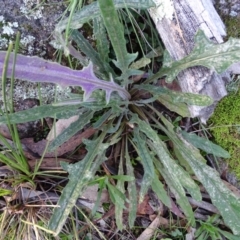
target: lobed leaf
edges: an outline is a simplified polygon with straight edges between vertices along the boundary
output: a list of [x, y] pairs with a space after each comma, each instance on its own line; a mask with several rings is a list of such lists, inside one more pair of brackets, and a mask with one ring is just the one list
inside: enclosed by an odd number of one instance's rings
[[[98, 66], [99, 69], [102, 74], [103, 72], [105, 77], [109, 77], [110, 72], [113, 76], [115, 74], [109, 65], [107, 63], [109, 62], [104, 62], [104, 58], [103, 60], [98, 52], [96, 52], [96, 51], [85, 37], [77, 30], [72, 30], [70, 34], [70, 37], [75, 41], [77, 45], [80, 49], [90, 60], [93, 64], [94, 66]], [[96, 35], [95, 37], [97, 37]]]
[[126, 87], [128, 78], [130, 75], [128, 68], [129, 64], [135, 60], [138, 54], [137, 53], [133, 54], [129, 54], [127, 51], [126, 46], [126, 41], [125, 39], [123, 25], [120, 23], [118, 15], [116, 10], [114, 6], [113, 0], [99, 0], [98, 2], [102, 18], [112, 45], [116, 56], [117, 60], [113, 60], [114, 64], [122, 71], [122, 75], [121, 78], [125, 80], [124, 87], [125, 85]]
[[110, 43], [108, 39], [107, 33], [103, 23], [103, 21], [101, 17], [99, 17], [93, 19], [93, 34], [96, 40], [96, 44], [97, 50], [103, 66], [104, 71], [109, 75], [109, 73], [112, 73], [114, 77], [114, 73], [110, 65], [109, 64], [110, 60], [109, 57], [110, 47]]
[[[214, 169], [206, 165], [205, 161], [197, 149], [183, 138], [180, 133], [178, 136], [169, 131], [165, 132], [172, 141], [174, 145], [178, 151], [187, 162], [195, 174], [198, 179], [203, 185], [209, 194], [211, 198], [212, 203], [217, 207], [223, 218], [225, 222], [233, 232], [233, 233], [240, 236], [240, 200], [222, 181], [219, 176], [219, 173]], [[173, 128], [170, 122], [162, 116], [161, 118], [164, 123]]]
[[[18, 54], [15, 67], [15, 76], [16, 78], [33, 82], [48, 82], [58, 84], [63, 87], [70, 86], [80, 86], [84, 91], [84, 95], [83, 100], [85, 101], [91, 96], [92, 92], [98, 89], [103, 89], [106, 93], [106, 102], [109, 103], [112, 92], [116, 91], [122, 98], [126, 100], [130, 98], [129, 93], [125, 89], [114, 82], [112, 78], [110, 82], [102, 80], [96, 77], [93, 71], [93, 65], [91, 61], [88, 66], [83, 68], [83, 70], [73, 70], [67, 67], [61, 65], [57, 63], [47, 61], [38, 57], [31, 57]], [[13, 66], [13, 61], [15, 55], [11, 54], [8, 62], [8, 66], [7, 77], [11, 77]], [[4, 69], [4, 60], [7, 53], [3, 51], [0, 51], [0, 70]]]
[[166, 81], [171, 82], [175, 79], [179, 72], [190, 67], [197, 66], [204, 66], [219, 73], [219, 74], [223, 72], [234, 63], [239, 62], [240, 60], [240, 40], [238, 39], [231, 38], [226, 42], [222, 44], [215, 44], [207, 38], [202, 30], [199, 30], [195, 37], [195, 47], [189, 55], [182, 59], [178, 61], [173, 61], [170, 57], [169, 52], [168, 54], [165, 50], [163, 66], [161, 70], [151, 78], [156, 79], [162, 77], [166, 75]]
[[146, 142], [152, 150], [159, 158], [160, 162], [155, 161], [155, 164], [159, 165], [158, 169], [165, 179], [167, 183], [173, 192], [176, 196], [176, 199], [183, 209], [184, 212], [187, 216], [190, 221], [194, 223], [194, 216], [191, 210], [189, 210], [189, 204], [187, 199], [185, 195], [184, 187], [189, 191], [193, 198], [197, 200], [201, 200], [201, 196], [199, 188], [191, 178], [188, 173], [181, 168], [171, 157], [164, 144], [159, 138], [157, 133], [153, 130], [149, 124], [141, 120], [135, 115], [132, 116], [130, 123], [136, 123], [141, 131], [151, 140]]
[[104, 131], [97, 139], [92, 141], [88, 140], [84, 140], [88, 152], [84, 158], [84, 159], [74, 164], [69, 164], [61, 161], [61, 165], [69, 174], [69, 181], [63, 190], [60, 198], [57, 205], [60, 207], [55, 208], [53, 214], [51, 218], [48, 226], [50, 230], [54, 231], [56, 237], [61, 230], [67, 218], [78, 197], [80, 196], [88, 182], [93, 178], [101, 163], [106, 160], [105, 153], [106, 149], [111, 145], [109, 144], [102, 143], [105, 136]]

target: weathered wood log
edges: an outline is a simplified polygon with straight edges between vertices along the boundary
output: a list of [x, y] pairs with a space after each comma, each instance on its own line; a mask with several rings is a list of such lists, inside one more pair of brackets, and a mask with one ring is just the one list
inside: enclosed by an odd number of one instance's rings
[[[158, 32], [166, 48], [174, 60], [180, 60], [191, 52], [194, 46], [194, 36], [199, 29], [203, 30], [206, 36], [217, 44], [223, 42], [223, 37], [226, 36], [225, 28], [224, 24], [215, 9], [211, 0], [172, 0], [173, 12], [172, 19], [165, 16], [163, 18], [158, 16], [158, 9], [150, 9], [149, 12], [156, 26]], [[225, 86], [226, 82], [230, 81], [230, 77], [228, 73], [220, 75], [204, 67], [197, 66], [184, 70], [178, 75], [177, 79], [183, 92], [197, 93], [207, 95], [214, 99], [214, 104], [208, 107], [188, 106], [192, 117], [199, 117], [204, 124], [212, 114], [217, 102], [227, 94]], [[161, 2], [163, 1], [154, 0], [154, 2]]]

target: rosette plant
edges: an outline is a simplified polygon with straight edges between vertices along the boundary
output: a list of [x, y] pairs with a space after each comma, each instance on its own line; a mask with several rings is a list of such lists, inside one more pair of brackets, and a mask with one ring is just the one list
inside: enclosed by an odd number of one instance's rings
[[[200, 65], [208, 67], [218, 72], [222, 72], [234, 62], [239, 61], [240, 41], [232, 38], [224, 44], [216, 45], [212, 43], [199, 31], [195, 38], [195, 47], [190, 55], [175, 63], [165, 51], [162, 67], [156, 74], [149, 74], [148, 78], [134, 83], [131, 76], [143, 74], [142, 72], [131, 67], [138, 57], [138, 53], [128, 53], [123, 24], [120, 20], [117, 10], [125, 8], [126, 12], [132, 8], [137, 9], [146, 9], [155, 6], [153, 1], [140, 0], [124, 1], [100, 0], [84, 7], [57, 25], [55, 34], [57, 39], [62, 43], [66, 54], [71, 54], [79, 60], [84, 67], [82, 70], [73, 70], [67, 67], [35, 57], [29, 57], [9, 52], [0, 52], [0, 67], [9, 78], [13, 71], [16, 78], [36, 82], [49, 82], [58, 84], [62, 86], [80, 86], [84, 92], [78, 98], [62, 104], [54, 104], [44, 105], [20, 112], [13, 113], [0, 117], [0, 123], [9, 122], [15, 124], [47, 117], [62, 119], [78, 115], [78, 118], [49, 144], [47, 151], [53, 151], [79, 131], [90, 125], [97, 130], [92, 138], [83, 140], [88, 152], [84, 159], [74, 164], [62, 163], [62, 168], [69, 173], [69, 180], [63, 191], [49, 223], [49, 228], [57, 235], [60, 231], [77, 199], [88, 184], [94, 179], [96, 172], [104, 161], [108, 160], [109, 152], [113, 152], [118, 164], [118, 174], [116, 186], [107, 183], [108, 190], [112, 201], [115, 205], [115, 215], [118, 228], [123, 229], [123, 212], [127, 201], [129, 206], [129, 226], [133, 228], [137, 210], [137, 203], [142, 201], [150, 187], [170, 210], [172, 206], [168, 189], [173, 195], [190, 225], [196, 225], [193, 211], [187, 196], [191, 195], [196, 201], [201, 201], [202, 197], [199, 185], [202, 184], [209, 194], [212, 202], [217, 208], [227, 226], [236, 234], [240, 234], [240, 201], [224, 184], [215, 170], [208, 166], [199, 149], [205, 152], [228, 158], [229, 154], [218, 146], [205, 139], [193, 134], [188, 133], [175, 126], [167, 116], [158, 110], [159, 103], [185, 117], [189, 117], [188, 104], [203, 106], [212, 104], [212, 99], [206, 96], [173, 91], [156, 85], [155, 81], [163, 76], [168, 81], [173, 81], [180, 71], [193, 66]], [[96, 49], [86, 39], [78, 30], [84, 23], [91, 21], [96, 42]], [[136, 187], [134, 169], [131, 158], [138, 158], [143, 170], [139, 195]], [[67, 35], [87, 57], [83, 57], [80, 53], [67, 42], [61, 34], [68, 26]], [[110, 58], [110, 48], [114, 53], [114, 60]], [[172, 149], [167, 148], [170, 141]]]

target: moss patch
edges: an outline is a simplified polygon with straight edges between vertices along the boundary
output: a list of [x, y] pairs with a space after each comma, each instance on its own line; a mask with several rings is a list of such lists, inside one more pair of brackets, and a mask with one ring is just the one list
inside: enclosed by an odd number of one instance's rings
[[231, 154], [231, 158], [227, 160], [229, 166], [233, 171], [236, 175], [239, 180], [240, 178], [240, 90], [235, 94], [233, 93], [222, 99], [217, 106], [214, 113], [210, 119], [209, 118], [208, 124], [211, 124], [211, 132], [215, 139], [216, 143], [225, 149]]
[[229, 17], [224, 17], [224, 22], [226, 26], [227, 30], [227, 36], [229, 37], [240, 38], [240, 17], [235, 17], [227, 16]]

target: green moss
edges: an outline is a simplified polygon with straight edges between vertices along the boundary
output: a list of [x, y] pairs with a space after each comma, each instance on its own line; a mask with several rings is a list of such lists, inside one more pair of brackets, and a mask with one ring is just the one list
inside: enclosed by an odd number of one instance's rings
[[225, 16], [224, 15], [223, 20], [226, 26], [227, 32], [228, 39], [230, 37], [236, 38], [240, 38], [240, 17], [233, 17], [229, 16]]
[[211, 132], [215, 139], [216, 143], [225, 149], [231, 154], [231, 158], [227, 160], [229, 166], [240, 180], [240, 90], [235, 94], [233, 93], [222, 99], [217, 106], [212, 117], [209, 119], [208, 124], [211, 124]]
[[226, 22], [227, 31], [227, 35], [232, 37], [239, 38], [240, 38], [240, 18], [238, 17], [229, 17]]

